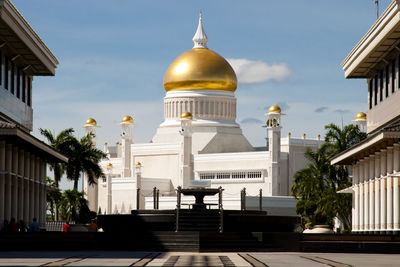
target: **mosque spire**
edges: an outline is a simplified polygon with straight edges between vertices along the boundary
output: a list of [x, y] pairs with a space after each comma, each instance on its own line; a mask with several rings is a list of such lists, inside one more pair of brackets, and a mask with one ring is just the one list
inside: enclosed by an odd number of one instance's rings
[[198, 25], [197, 30], [193, 38], [194, 46], [193, 48], [207, 48], [207, 43], [208, 41], [207, 36], [203, 28], [202, 19], [202, 11], [200, 10], [199, 22]]

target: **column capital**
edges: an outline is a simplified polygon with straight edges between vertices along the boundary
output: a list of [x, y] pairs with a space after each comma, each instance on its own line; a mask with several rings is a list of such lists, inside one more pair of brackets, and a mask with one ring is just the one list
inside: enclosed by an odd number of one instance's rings
[[380, 152], [385, 152], [382, 150], [381, 151], [377, 151], [376, 150], [375, 155], [378, 156], [382, 153]]

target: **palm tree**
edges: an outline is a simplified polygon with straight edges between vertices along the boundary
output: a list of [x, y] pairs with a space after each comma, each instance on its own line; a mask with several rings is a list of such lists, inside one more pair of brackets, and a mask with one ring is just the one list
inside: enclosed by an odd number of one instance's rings
[[[328, 130], [325, 136], [325, 141], [324, 146], [327, 147], [329, 157], [332, 157], [348, 149], [366, 138], [368, 135], [360, 130], [359, 126], [351, 124], [346, 126], [341, 130], [337, 125], [331, 123], [324, 128]], [[340, 190], [348, 187], [352, 185], [349, 175], [349, 169], [345, 166], [335, 166], [336, 174], [333, 181], [332, 189], [335, 191], [331, 193], [335, 196], [331, 200], [331, 204], [336, 208], [337, 216], [342, 222], [345, 229], [351, 229], [351, 205], [352, 199], [350, 194], [340, 194], [334, 193]]]
[[323, 146], [315, 152], [308, 148], [304, 155], [309, 162], [304, 169], [297, 172], [294, 176], [294, 184], [291, 189], [291, 193], [299, 200], [296, 206], [296, 211], [304, 217], [315, 224], [330, 223], [335, 214], [330, 207], [330, 202], [326, 199], [330, 197], [328, 193], [333, 184], [332, 179], [335, 175], [335, 169], [330, 165], [327, 154], [326, 147]]
[[67, 178], [74, 181], [74, 190], [77, 190], [79, 180], [81, 173], [85, 173], [88, 177], [89, 184], [95, 184], [97, 179], [105, 176], [99, 164], [101, 160], [106, 157], [106, 154], [100, 150], [95, 148], [92, 141], [94, 137], [94, 133], [90, 133], [78, 140], [74, 137], [70, 137], [70, 146], [69, 150], [66, 155], [69, 159], [67, 166], [66, 165]]
[[[49, 130], [40, 128], [39, 130], [41, 134], [42, 135], [46, 138], [50, 146], [52, 147], [59, 152], [63, 154], [67, 154], [68, 152], [67, 150], [69, 147], [68, 143], [74, 131], [71, 127], [60, 132], [56, 137], [51, 130]], [[50, 163], [50, 170], [53, 171], [54, 175], [55, 187], [59, 188], [59, 183], [63, 174], [64, 174], [65, 164], [63, 163]]]

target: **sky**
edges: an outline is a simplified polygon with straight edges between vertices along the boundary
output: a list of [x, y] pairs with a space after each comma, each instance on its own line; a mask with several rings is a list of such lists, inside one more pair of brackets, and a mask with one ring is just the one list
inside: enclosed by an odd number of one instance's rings
[[[79, 0], [58, 1], [50, 0], [13, 0], [14, 4], [58, 59], [59, 63], [54, 77], [35, 77], [33, 84], [34, 135], [43, 140], [38, 132], [39, 128], [49, 129], [57, 133], [64, 129], [73, 127], [78, 137], [84, 136], [83, 124], [89, 117], [93, 117], [101, 127], [97, 129], [97, 143], [100, 148], [104, 142], [112, 144], [120, 140], [120, 122], [123, 116], [130, 115], [135, 119], [134, 143], [149, 143], [163, 119], [163, 98], [165, 94], [162, 81], [166, 70], [176, 57], [193, 47], [192, 38], [196, 30], [200, 8], [203, 13], [203, 25], [208, 38], [208, 47], [226, 58], [234, 68], [238, 76], [237, 103], [237, 120], [249, 141], [255, 146], [265, 145], [265, 128], [261, 127], [265, 120], [264, 114], [270, 105], [278, 104], [285, 115], [282, 119], [282, 137], [291, 131], [292, 137], [300, 137], [304, 133], [310, 138], [314, 138], [319, 134], [324, 137], [324, 126], [330, 123], [341, 125], [350, 124], [359, 111], [367, 112], [367, 85], [364, 79], [345, 80], [341, 64], [343, 60], [376, 20], [376, 11], [373, 0], [346, 0], [328, 1], [306, 0], [267, 1], [261, 0], [245, 1], [219, 0], [193, 1]], [[389, 4], [390, 0], [380, 0], [381, 13]]]

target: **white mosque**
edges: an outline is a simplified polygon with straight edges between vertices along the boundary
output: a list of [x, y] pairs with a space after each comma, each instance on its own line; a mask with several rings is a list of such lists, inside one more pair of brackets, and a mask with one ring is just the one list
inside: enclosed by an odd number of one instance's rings
[[[133, 209], [153, 209], [153, 190], [155, 186], [159, 195], [159, 209], [174, 209], [176, 205], [176, 189], [179, 185], [184, 188], [188, 187], [195, 181], [205, 181], [213, 188], [223, 187], [223, 204], [225, 209], [240, 209], [240, 192], [245, 186], [247, 195], [246, 202], [247, 209], [256, 208], [259, 202], [257, 197], [262, 189], [262, 208], [275, 215], [295, 215], [296, 200], [289, 195], [295, 172], [305, 167], [306, 161], [304, 154], [307, 148], [316, 149], [323, 143], [319, 136], [315, 139], [307, 139], [305, 134], [300, 138], [292, 138], [290, 134], [281, 139], [281, 118], [283, 114], [279, 106], [274, 105], [269, 108], [265, 126], [268, 143], [265, 147], [253, 147], [243, 134], [240, 126], [236, 121], [237, 110], [235, 93], [237, 86], [236, 74], [230, 65], [222, 56], [207, 48], [207, 37], [203, 28], [201, 14], [198, 27], [193, 39], [194, 47], [181, 55], [169, 66], [164, 77], [164, 86], [166, 93], [164, 100], [164, 121], [160, 125], [150, 143], [135, 143], [133, 133], [134, 121], [131, 116], [125, 116], [121, 123], [121, 140], [114, 146], [104, 145], [104, 151], [109, 157], [101, 162], [107, 178], [99, 180], [97, 184], [89, 186], [86, 180], [85, 187], [91, 210], [107, 213], [129, 213]], [[90, 117], [84, 126], [88, 132], [96, 132], [97, 122]], [[192, 198], [184, 196], [181, 203], [192, 203]], [[218, 202], [216, 197], [206, 197], [207, 202]]]

